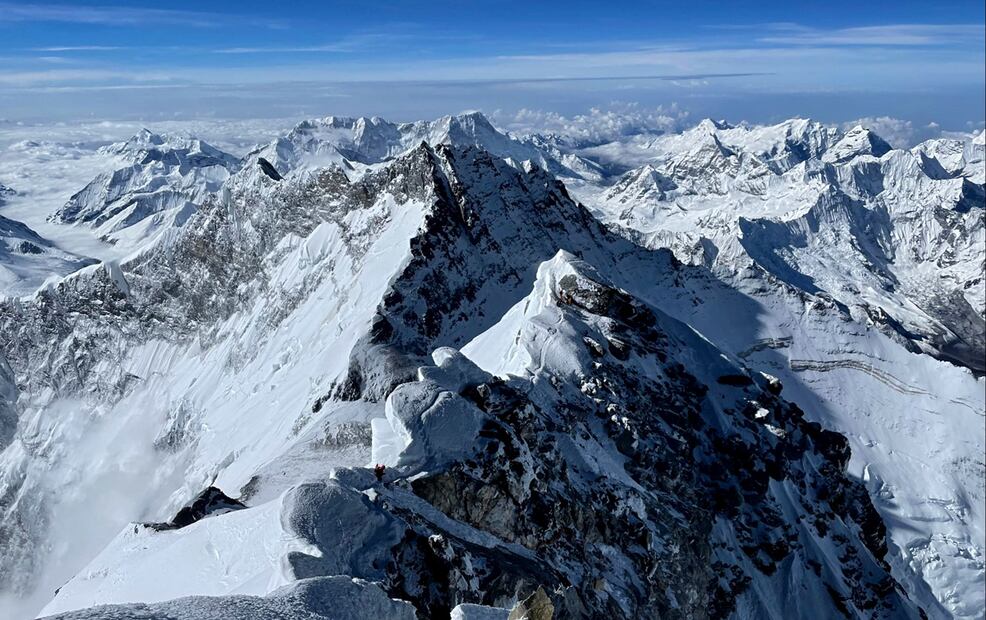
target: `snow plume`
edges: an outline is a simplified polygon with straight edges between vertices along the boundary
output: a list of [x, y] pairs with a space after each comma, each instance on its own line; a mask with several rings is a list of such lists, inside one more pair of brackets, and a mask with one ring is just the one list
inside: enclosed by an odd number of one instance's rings
[[605, 108], [592, 107], [587, 113], [567, 116], [555, 112], [524, 108], [512, 114], [497, 109], [490, 115], [497, 125], [517, 135], [544, 134], [555, 134], [583, 144], [600, 144], [639, 134], [674, 132], [682, 129], [689, 113], [675, 104], [646, 108], [637, 103], [614, 102]]

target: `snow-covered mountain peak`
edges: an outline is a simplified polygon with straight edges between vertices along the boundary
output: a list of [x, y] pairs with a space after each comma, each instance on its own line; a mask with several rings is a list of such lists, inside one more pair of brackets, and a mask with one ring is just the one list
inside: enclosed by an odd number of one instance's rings
[[710, 118], [705, 118], [695, 125], [695, 129], [696, 133], [715, 134], [719, 131], [731, 129], [733, 127], [724, 120], [717, 121]]
[[129, 140], [102, 148], [104, 153], [118, 157], [123, 166], [114, 171], [98, 175], [85, 187], [73, 195], [49, 220], [62, 223], [91, 226], [104, 240], [136, 249], [140, 245], [156, 238], [167, 229], [181, 226], [209, 194], [218, 190], [226, 179], [240, 167], [239, 159], [198, 139], [179, 136], [165, 136], [143, 129]]
[[[977, 247], [983, 235], [981, 165], [969, 163], [982, 159], [982, 148], [969, 141], [934, 139], [909, 151], [892, 149], [878, 135], [859, 125], [844, 133], [801, 118], [768, 127], [742, 126], [721, 131], [708, 122], [680, 134], [657, 138], [646, 146], [654, 155], [650, 161], [583, 199], [620, 226], [651, 236], [654, 243], [674, 247], [682, 260], [706, 263], [713, 256], [731, 271], [741, 256], [753, 253], [754, 260], [778, 275], [787, 270], [777, 258], [780, 254], [789, 265], [797, 248], [755, 248], [751, 239], [736, 245], [739, 218], [783, 223], [786, 228], [799, 221], [810, 230], [831, 226], [840, 229], [839, 237], [846, 240], [845, 256], [863, 251], [879, 282], [874, 291], [903, 290], [932, 316], [918, 320], [912, 310], [890, 310], [904, 326], [898, 333], [923, 334], [921, 348], [944, 351], [956, 340], [971, 344], [983, 341], [983, 329], [973, 310], [982, 307], [982, 279], [975, 275], [983, 267]], [[968, 300], [969, 306], [959, 303], [963, 320], [946, 319], [950, 327], [943, 329], [939, 318], [950, 315], [925, 292], [943, 287]], [[856, 287], [836, 279], [839, 298], [850, 307], [858, 302]], [[839, 206], [834, 218], [815, 219], [823, 205], [846, 205], [846, 197], [864, 206], [847, 210]], [[940, 255], [954, 275], [942, 278], [933, 268], [917, 266]], [[965, 351], [958, 356], [979, 369], [966, 345], [955, 344]], [[654, 168], [674, 186], [652, 184]], [[818, 283], [827, 268], [817, 264], [811, 279]], [[817, 232], [829, 247], [836, 241], [827, 232]], [[900, 302], [887, 300], [879, 305], [886, 311]], [[844, 196], [834, 201], [818, 201], [827, 194]], [[788, 273], [782, 278], [807, 284], [808, 279], [791, 280]], [[965, 256], [954, 261], [944, 256]]]
[[197, 138], [181, 135], [168, 135], [156, 133], [144, 127], [128, 140], [109, 145], [100, 149], [104, 153], [121, 157], [125, 162], [141, 164], [154, 160], [173, 158], [180, 158], [193, 161], [195, 166], [218, 165], [233, 169], [238, 165], [238, 158], [215, 147]]
[[665, 198], [666, 192], [676, 188], [674, 182], [665, 176], [653, 164], [645, 164], [644, 166], [626, 173], [613, 185], [607, 189], [604, 199], [611, 202], [615, 201], [630, 208], [642, 206], [655, 201], [660, 201]]
[[447, 132], [450, 138], [468, 136], [475, 139], [484, 136], [500, 133], [482, 112], [473, 111], [455, 115], [448, 115], [434, 122], [437, 130]]
[[117, 153], [129, 151], [135, 151], [151, 147], [164, 145], [166, 141], [165, 137], [152, 131], [147, 128], [142, 128], [128, 140], [105, 147], [105, 152]]
[[413, 149], [423, 142], [433, 145], [475, 146], [518, 165], [529, 160], [554, 174], [573, 177], [598, 175], [593, 165], [576, 156], [543, 150], [532, 143], [516, 139], [496, 129], [484, 115], [478, 112], [445, 116], [435, 120], [396, 124], [379, 118], [353, 118], [331, 117], [302, 122], [285, 136], [257, 149], [247, 156], [248, 161], [262, 156], [282, 175], [294, 170], [307, 169], [336, 165], [351, 169], [378, 164]]
[[866, 155], [878, 158], [893, 150], [890, 145], [874, 132], [861, 125], [857, 125], [843, 135], [841, 139], [826, 151], [822, 157], [823, 161], [834, 163], [845, 163], [856, 157]]

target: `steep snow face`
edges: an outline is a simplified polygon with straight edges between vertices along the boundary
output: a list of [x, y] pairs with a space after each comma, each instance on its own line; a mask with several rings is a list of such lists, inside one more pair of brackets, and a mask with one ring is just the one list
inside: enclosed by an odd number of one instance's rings
[[[41, 603], [126, 522], [137, 518], [163, 520], [169, 512], [210, 483], [234, 493], [257, 477], [244, 493], [261, 498], [275, 495], [304, 471], [325, 472], [335, 464], [364, 462], [369, 452], [368, 419], [377, 414], [371, 406], [340, 405], [312, 406], [347, 367], [349, 349], [367, 328], [391, 276], [401, 269], [429, 198], [429, 176], [415, 177], [412, 164], [346, 188], [341, 173], [329, 171], [293, 186], [232, 184], [229, 201], [209, 201], [188, 225], [148, 251], [122, 263], [97, 266], [76, 275], [29, 301], [4, 306], [4, 352], [11, 355], [24, 396], [19, 403], [21, 433], [3, 456], [4, 526], [4, 554], [18, 570], [4, 574], [5, 586], [34, 591]], [[92, 454], [83, 473], [71, 465], [78, 450]], [[91, 502], [113, 492], [112, 511]], [[97, 448], [125, 439], [126, 449]], [[42, 552], [46, 541], [57, 541], [50, 554]]]
[[858, 125], [851, 129], [835, 144], [823, 153], [821, 160], [832, 163], [844, 163], [860, 156], [867, 155], [875, 157], [880, 157], [891, 150], [891, 146], [873, 132]]
[[[986, 370], [981, 353], [986, 345], [983, 320], [984, 304], [982, 270], [986, 237], [982, 188], [962, 179], [936, 179], [923, 175], [911, 153], [897, 151], [879, 161], [883, 188], [876, 196], [869, 191], [827, 189], [804, 215], [783, 222], [739, 219], [743, 248], [756, 262], [789, 283], [803, 289], [827, 292], [859, 315], [860, 320], [882, 323], [889, 331], [931, 353], [966, 366], [980, 373]], [[846, 176], [861, 172], [856, 166]]]
[[117, 157], [127, 165], [110, 173], [100, 174], [50, 217], [58, 222], [91, 225], [100, 237], [112, 243], [132, 248], [160, 234], [163, 229], [182, 226], [210, 192], [215, 192], [238, 166], [237, 159], [199, 140], [164, 137], [144, 129], [127, 141], [104, 147], [102, 153]]
[[[3, 538], [19, 571], [5, 575], [7, 588], [34, 589], [41, 601], [121, 526], [121, 517], [158, 519], [209, 484], [255, 499], [269, 499], [303, 476], [323, 474], [334, 465], [366, 462], [370, 449], [368, 419], [384, 412], [379, 403], [404, 376], [390, 367], [413, 369], [427, 342], [464, 342], [498, 318], [476, 315], [480, 303], [492, 313], [518, 300], [537, 263], [561, 245], [606, 232], [567, 197], [562, 186], [540, 169], [518, 169], [481, 151], [420, 148], [351, 182], [339, 168], [317, 171], [280, 183], [247, 169], [226, 183], [227, 194], [210, 198], [186, 225], [128, 259], [83, 270], [31, 299], [3, 307], [5, 346], [26, 396], [19, 403], [22, 433], [4, 454], [5, 523], [20, 535]], [[128, 451], [88, 463], [84, 476], [71, 468], [72, 453], [115, 441], [127, 436]], [[109, 515], [86, 502], [107, 486], [119, 494]], [[425, 288], [432, 292], [418, 307], [399, 304], [400, 295]], [[520, 233], [541, 224], [551, 227], [532, 244]], [[59, 540], [51, 556], [37, 552], [44, 540]], [[121, 459], [127, 463], [124, 475], [116, 470]], [[486, 261], [473, 260], [482, 247]]]

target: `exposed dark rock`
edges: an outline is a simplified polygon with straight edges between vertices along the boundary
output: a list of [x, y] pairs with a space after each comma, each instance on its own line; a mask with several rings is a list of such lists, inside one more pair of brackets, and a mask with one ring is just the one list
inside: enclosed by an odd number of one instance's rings
[[181, 508], [169, 522], [163, 523], [150, 523], [146, 526], [156, 530], [180, 529], [204, 518], [246, 508], [244, 504], [239, 501], [229, 497], [217, 488], [210, 486], [199, 494], [193, 501]]
[[540, 586], [532, 595], [517, 604], [511, 611], [507, 620], [552, 620], [555, 609], [550, 599], [545, 592]]
[[284, 180], [282, 176], [270, 162], [263, 157], [259, 157], [257, 161], [261, 171], [267, 176], [276, 181]]
[[33, 243], [26, 241], [22, 241], [18, 247], [19, 252], [26, 254], [43, 254], [44, 250], [38, 246]]
[[722, 375], [717, 378], [717, 382], [720, 384], [736, 387], [745, 387], [753, 385], [754, 381], [748, 375], [734, 374], [728, 374], [726, 375]]

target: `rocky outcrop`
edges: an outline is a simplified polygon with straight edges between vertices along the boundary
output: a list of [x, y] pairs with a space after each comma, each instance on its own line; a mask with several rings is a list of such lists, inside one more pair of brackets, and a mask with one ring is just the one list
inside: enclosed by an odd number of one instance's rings
[[219, 489], [214, 487], [208, 487], [186, 505], [180, 509], [172, 519], [165, 523], [151, 523], [146, 526], [156, 530], [163, 530], [183, 528], [204, 518], [246, 508], [244, 504], [237, 500], [229, 497]]

